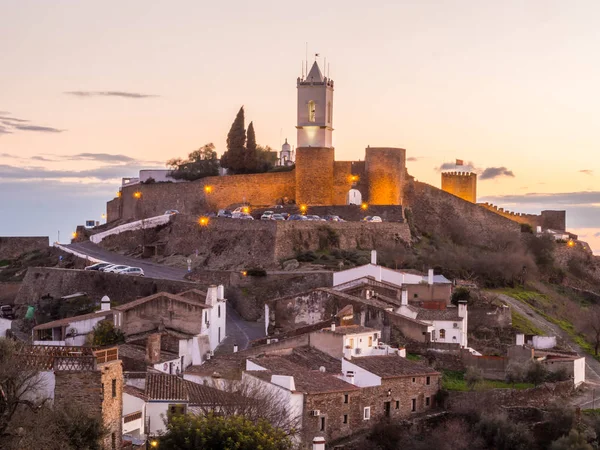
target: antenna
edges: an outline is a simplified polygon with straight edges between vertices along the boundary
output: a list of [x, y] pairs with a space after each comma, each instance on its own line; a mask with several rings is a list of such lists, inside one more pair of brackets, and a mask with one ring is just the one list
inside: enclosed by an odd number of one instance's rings
[[309, 43], [305, 42], [305, 53], [306, 69], [307, 75], [308, 73], [308, 44]]
[[326, 70], [325, 70], [327, 66], [326, 59], [326, 57], [324, 57], [324, 64], [325, 76], [327, 76]]
[[327, 77], [330, 78], [330, 74], [329, 65], [327, 67]]

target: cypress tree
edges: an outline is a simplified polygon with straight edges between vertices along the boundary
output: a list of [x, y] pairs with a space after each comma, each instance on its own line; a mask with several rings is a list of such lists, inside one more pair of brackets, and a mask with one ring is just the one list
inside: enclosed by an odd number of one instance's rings
[[255, 133], [254, 129], [253, 122], [250, 122], [247, 132], [246, 150], [245, 159], [245, 166], [246, 172], [251, 173], [256, 173], [259, 169], [259, 161]]
[[221, 159], [221, 166], [227, 168], [233, 173], [243, 173], [245, 170], [245, 151], [246, 135], [244, 113], [244, 109], [242, 105], [231, 127], [227, 137], [227, 150], [223, 155]]

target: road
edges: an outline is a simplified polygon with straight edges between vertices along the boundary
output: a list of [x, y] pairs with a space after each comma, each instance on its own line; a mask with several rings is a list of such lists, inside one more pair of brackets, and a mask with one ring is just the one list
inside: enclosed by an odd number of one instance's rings
[[[108, 251], [89, 241], [70, 244], [65, 246], [80, 253], [114, 264], [122, 264], [142, 268], [147, 277], [176, 280], [184, 280], [187, 271], [184, 269], [166, 266], [159, 264], [117, 254]], [[237, 343], [239, 350], [246, 349], [252, 340], [265, 336], [263, 322], [249, 322], [242, 319], [237, 312], [229, 304], [227, 307], [227, 336], [218, 348], [217, 353], [229, 353], [233, 351], [233, 345]]]
[[64, 246], [78, 252], [110, 263], [127, 265], [142, 268], [147, 277], [175, 280], [183, 280], [187, 272], [185, 269], [167, 266], [110, 252], [95, 244], [89, 241], [69, 244]]
[[[584, 386], [579, 393], [573, 400], [573, 405], [577, 405], [583, 409], [588, 409], [594, 406], [600, 407], [600, 362], [591, 356], [587, 355], [583, 349], [573, 341], [569, 335], [557, 325], [547, 320], [526, 304], [509, 296], [502, 294], [498, 294], [500, 299], [510, 305], [510, 307], [528, 319], [537, 327], [550, 335], [554, 335], [561, 338], [565, 344], [569, 349], [578, 353], [586, 357], [586, 381]], [[596, 389], [598, 389], [598, 400], [596, 400]]]

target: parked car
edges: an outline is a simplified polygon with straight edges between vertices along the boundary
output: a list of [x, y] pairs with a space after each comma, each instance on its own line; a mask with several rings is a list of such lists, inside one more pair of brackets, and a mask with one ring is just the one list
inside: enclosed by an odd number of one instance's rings
[[283, 221], [287, 220], [282, 216], [284, 215], [278, 214], [272, 214], [271, 216], [271, 220], [278, 221]]
[[283, 205], [276, 205], [272, 207], [274, 208], [272, 209], [283, 209]]
[[254, 219], [250, 214], [242, 212], [233, 212], [232, 217], [233, 219], [250, 220], [254, 220]]
[[112, 264], [109, 263], [98, 263], [85, 267], [84, 271], [85, 270], [89, 270], [98, 271], [103, 268], [108, 266]]
[[368, 222], [383, 222], [381, 218], [378, 216], [367, 216], [361, 220]]
[[103, 267], [99, 269], [97, 269], [101, 272], [106, 272], [110, 269], [118, 265], [114, 264], [108, 264], [108, 265]]
[[243, 210], [249, 210], [249, 206], [247, 205], [243, 206], [241, 206], [234, 209], [233, 213], [240, 212], [246, 212]]
[[275, 213], [272, 211], [264, 211], [260, 218], [262, 220], [271, 220], [271, 216]]
[[145, 275], [143, 269], [142, 269], [138, 267], [130, 267], [125, 269], [124, 269], [117, 272], [117, 273], [132, 276], [137, 276], [144, 277]]
[[218, 211], [217, 216], [217, 217], [232, 218], [232, 213], [230, 210], [222, 209]]
[[297, 214], [294, 214], [289, 216], [288, 220], [293, 221], [304, 221], [308, 220], [306, 216], [301, 215]]
[[284, 216], [284, 219], [288, 220], [290, 216], [290, 214], [285, 212], [281, 212], [283, 213], [279, 213], [283, 218]]
[[163, 214], [166, 215], [171, 215], [180, 214], [178, 210], [168, 210]]
[[327, 216], [323, 216], [323, 219], [327, 221], [340, 222], [341, 222], [345, 221], [338, 216], [336, 215], [325, 215]]
[[0, 317], [12, 320], [13, 319], [15, 318], [13, 309], [11, 305], [4, 305], [0, 306]]
[[313, 221], [325, 221], [320, 216], [316, 215], [306, 215], [307, 219]]
[[124, 265], [115, 265], [115, 266], [104, 270], [104, 272], [111, 273], [117, 273], [122, 270], [130, 268], [130, 266]]

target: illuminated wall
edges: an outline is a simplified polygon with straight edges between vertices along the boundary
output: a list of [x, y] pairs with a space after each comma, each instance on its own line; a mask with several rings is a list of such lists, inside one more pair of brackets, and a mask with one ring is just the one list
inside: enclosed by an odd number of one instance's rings
[[405, 163], [406, 153], [405, 149], [397, 148], [373, 148], [369, 147], [366, 149], [365, 168], [368, 186], [368, 203], [374, 205], [402, 205], [404, 179], [405, 177]]
[[477, 194], [476, 196], [477, 174], [468, 172], [447, 172], [442, 174], [442, 190], [472, 203], [476, 202]]

